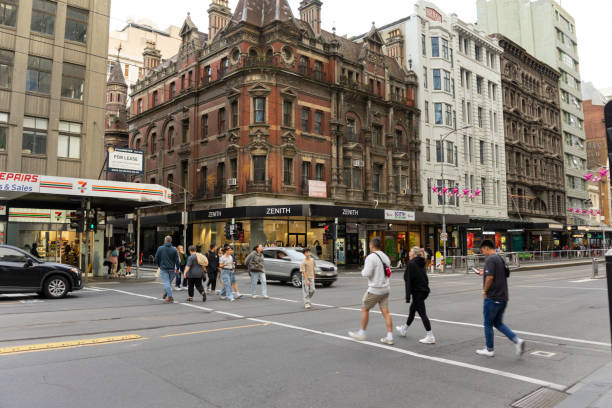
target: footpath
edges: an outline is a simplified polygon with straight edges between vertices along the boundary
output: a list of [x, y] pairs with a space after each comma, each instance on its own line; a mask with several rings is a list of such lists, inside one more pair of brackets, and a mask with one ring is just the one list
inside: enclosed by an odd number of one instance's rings
[[555, 407], [558, 408], [608, 408], [612, 407], [612, 361], [606, 365], [581, 381], [569, 390], [571, 395]]

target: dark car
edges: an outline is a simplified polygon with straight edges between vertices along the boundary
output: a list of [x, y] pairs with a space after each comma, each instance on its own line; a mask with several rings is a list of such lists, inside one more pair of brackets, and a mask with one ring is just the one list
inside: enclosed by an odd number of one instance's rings
[[44, 262], [16, 247], [5, 245], [0, 245], [0, 293], [22, 293], [35, 292], [50, 298], [61, 298], [66, 296], [69, 292], [81, 289], [82, 285], [81, 273], [77, 267], [56, 263]]

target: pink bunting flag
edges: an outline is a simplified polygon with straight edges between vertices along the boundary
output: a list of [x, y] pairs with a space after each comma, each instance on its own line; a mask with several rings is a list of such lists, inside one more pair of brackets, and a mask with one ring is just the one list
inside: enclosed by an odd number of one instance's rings
[[459, 193], [459, 189], [457, 188], [453, 188], [452, 192], [455, 196], [456, 195]]
[[596, 215], [601, 215], [601, 211], [599, 210], [598, 209], [596, 213], [598, 214]]
[[582, 211], [582, 214], [586, 214], [587, 212], [586, 208], [585, 210], [584, 208]]
[[472, 199], [474, 199], [475, 195], [474, 197], [474, 194], [469, 194], [469, 198]]
[[448, 188], [446, 187], [445, 186], [442, 190], [442, 191], [445, 195], [448, 191]]
[[482, 191], [478, 189], [477, 188], [474, 192], [474, 194], [476, 197], [480, 196], [480, 195]]
[[463, 191], [463, 195], [466, 196], [468, 196], [470, 192], [470, 190], [468, 189], [464, 189]]
[[434, 186], [433, 188], [432, 186], [432, 191], [434, 192], [438, 192], [438, 186]]
[[588, 173], [584, 175], [584, 177], [587, 182], [591, 180], [593, 177], [593, 175], [589, 173]]
[[604, 168], [602, 168], [599, 173], [602, 178], [605, 177], [607, 177], [608, 173], [608, 170]]
[[574, 208], [569, 208], [569, 212], [573, 212], [574, 210]]

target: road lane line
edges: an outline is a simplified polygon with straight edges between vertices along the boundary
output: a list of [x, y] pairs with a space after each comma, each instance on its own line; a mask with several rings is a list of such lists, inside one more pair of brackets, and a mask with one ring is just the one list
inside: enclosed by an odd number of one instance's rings
[[[556, 336], [525, 331], [513, 330], [515, 333], [532, 336], [576, 343], [594, 345], [598, 346], [611, 347], [610, 343], [565, 337]], [[446, 324], [477, 328], [482, 329], [484, 325], [479, 324], [438, 319], [432, 318], [430, 316], [430, 321]], [[328, 308], [336, 308], [342, 310], [361, 312], [361, 308], [343, 307], [339, 307], [330, 305], [318, 304], [312, 304], [315, 305]], [[408, 314], [390, 313], [392, 316], [397, 317], [407, 318]], [[294, 302], [295, 300], [279, 298], [270, 298], [281, 301]], [[380, 314], [380, 311], [371, 310], [372, 313]]]
[[[566, 386], [534, 378], [512, 373], [448, 359], [425, 355], [394, 347], [377, 343], [369, 342], [359, 342], [349, 337], [333, 333], [291, 325], [273, 321], [247, 317], [232, 313], [217, 310], [213, 310], [214, 313], [230, 316], [250, 321], [272, 325], [335, 338], [362, 344], [381, 349], [392, 351], [413, 357], [459, 367], [496, 375], [512, 379], [558, 390], [563, 391], [568, 388]], [[151, 297], [130, 292], [117, 290], [117, 292], [135, 296]]]
[[95, 338], [69, 341], [37, 344], [0, 348], [0, 356], [5, 355], [10, 355], [19, 354], [52, 350], [72, 348], [88, 346], [93, 346], [106, 344], [126, 342], [146, 339], [139, 335], [125, 335], [123, 336], [119, 336], [100, 338]]
[[382, 344], [367, 341], [361, 342], [355, 340], [349, 337], [333, 333], [310, 329], [298, 326], [261, 319], [249, 318], [248, 320], [264, 323], [268, 323], [277, 326], [330, 337], [352, 342], [399, 353], [413, 357], [436, 362], [443, 364], [455, 366], [485, 373], [492, 374], [545, 387], [551, 388], [560, 391], [564, 391], [568, 387], [562, 385], [530, 377], [499, 370], [453, 360], [437, 357], [421, 354], [407, 350]]
[[595, 281], [598, 279], [589, 278], [585, 278], [587, 279], [574, 280], [568, 281], [571, 283], [583, 283], [588, 282]]
[[229, 327], [225, 328], [212, 329], [199, 331], [180, 333], [161, 336], [161, 338], [166, 338], [183, 336], [201, 334], [218, 332], [249, 328], [269, 326], [271, 325], [268, 323], [258, 323], [256, 324], [246, 325]]
[[[108, 288], [110, 289], [105, 289], [105, 291], [111, 291], [129, 295], [134, 296], [150, 299], [155, 300], [163, 300], [158, 297], [151, 296], [139, 294], [138, 293], [130, 292], [116, 289], [112, 289]], [[100, 289], [102, 288], [92, 287], [96, 289]]]
[[516, 287], [527, 288], [535, 288], [558, 289], [562, 289], [583, 290], [590, 290], [603, 291], [607, 291], [607, 289], [605, 288], [591, 288], [575, 286], [572, 287], [568, 286], [556, 286], [534, 285], [520, 285]]

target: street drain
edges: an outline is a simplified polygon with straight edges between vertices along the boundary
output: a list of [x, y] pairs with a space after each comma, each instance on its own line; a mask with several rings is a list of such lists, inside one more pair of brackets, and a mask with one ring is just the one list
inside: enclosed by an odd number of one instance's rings
[[517, 408], [553, 408], [569, 396], [565, 393], [547, 388], [541, 388], [513, 403], [510, 407]]

